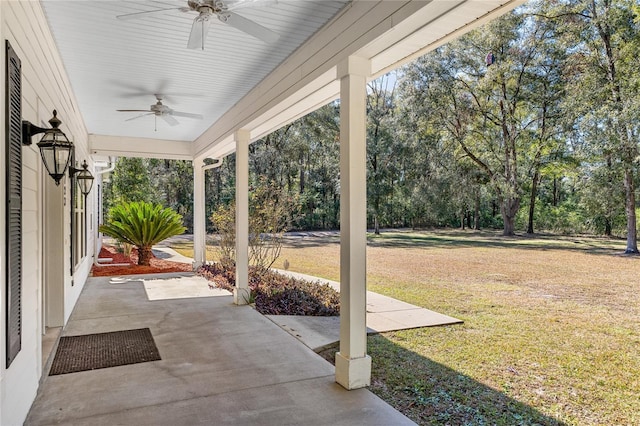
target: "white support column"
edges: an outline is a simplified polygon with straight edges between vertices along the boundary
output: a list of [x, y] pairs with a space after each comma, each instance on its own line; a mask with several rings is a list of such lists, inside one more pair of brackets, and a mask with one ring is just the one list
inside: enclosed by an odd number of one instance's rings
[[205, 188], [204, 181], [205, 173], [203, 169], [204, 164], [202, 159], [196, 159], [192, 162], [194, 177], [194, 217], [193, 221], [194, 243], [194, 260], [193, 267], [194, 271], [206, 262], [206, 224], [205, 193]]
[[238, 130], [235, 135], [236, 147], [236, 279], [234, 293], [234, 303], [238, 305], [249, 304], [248, 271], [249, 208], [248, 205], [248, 169], [249, 165], [248, 154], [248, 147], [250, 140], [250, 132], [246, 130]]
[[366, 352], [366, 159], [366, 78], [370, 73], [370, 62], [364, 58], [350, 57], [338, 66], [338, 76], [341, 82], [340, 101], [340, 220], [341, 224], [340, 241], [340, 350], [336, 355], [336, 382], [350, 390], [370, 385], [371, 369], [371, 359]]

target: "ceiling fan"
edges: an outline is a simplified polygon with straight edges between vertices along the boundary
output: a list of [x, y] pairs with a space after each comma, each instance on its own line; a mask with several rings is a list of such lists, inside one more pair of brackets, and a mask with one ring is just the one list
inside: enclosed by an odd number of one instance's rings
[[124, 121], [131, 121], [145, 116], [154, 115], [157, 120], [158, 116], [171, 126], [175, 126], [179, 124], [175, 117], [183, 117], [197, 119], [201, 119], [204, 117], [200, 114], [189, 113], [174, 110], [162, 103], [163, 96], [160, 94], [155, 94], [157, 101], [154, 105], [153, 103], [148, 110], [132, 109], [119, 109], [118, 112], [139, 112], [144, 113], [131, 118]]
[[254, 21], [233, 12], [232, 10], [259, 3], [254, 0], [241, 1], [231, 5], [228, 5], [221, 0], [187, 0], [187, 7], [171, 8], [125, 14], [116, 16], [117, 19], [126, 20], [141, 18], [177, 10], [181, 12], [197, 12], [198, 16], [194, 18], [187, 46], [190, 50], [199, 48], [203, 49], [212, 18], [216, 16], [218, 20], [269, 44], [276, 42], [280, 36], [275, 32], [265, 27]]

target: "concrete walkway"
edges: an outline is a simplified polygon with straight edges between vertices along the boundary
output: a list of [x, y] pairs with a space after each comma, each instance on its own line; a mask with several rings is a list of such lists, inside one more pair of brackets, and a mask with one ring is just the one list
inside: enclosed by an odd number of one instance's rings
[[[369, 334], [415, 328], [448, 325], [462, 323], [461, 320], [385, 296], [371, 291], [367, 291], [366, 322]], [[339, 337], [340, 321], [339, 317], [321, 317], [277, 315], [266, 315], [270, 319], [314, 351], [318, 351], [338, 341]], [[327, 283], [338, 292], [340, 291], [340, 283], [290, 271], [276, 270], [280, 273], [313, 282]]]
[[334, 383], [334, 367], [272, 322], [248, 306], [235, 306], [228, 292], [213, 290], [209, 293], [177, 298], [161, 288], [176, 287], [181, 282], [194, 291], [207, 284], [204, 279], [186, 274], [168, 274], [160, 276], [131, 276], [115, 281], [107, 277], [89, 278], [63, 335], [69, 336], [150, 327], [162, 360], [54, 376], [45, 376], [25, 424], [30, 425], [238, 425], [400, 425], [413, 423], [366, 389], [347, 391]]
[[160, 259], [189, 264], [193, 264], [194, 260], [180, 254], [174, 250], [169, 247], [159, 245], [153, 247], [152, 251], [155, 256]]
[[[440, 326], [463, 323], [461, 320], [367, 290], [367, 308], [366, 319], [368, 334], [424, 327]], [[318, 351], [339, 341], [340, 317], [325, 317], [278, 315], [265, 315], [272, 321], [314, 351]], [[181, 255], [166, 245], [154, 246], [154, 254], [163, 259], [192, 264], [193, 260]], [[339, 292], [341, 287], [339, 282], [322, 279], [312, 276], [295, 272], [282, 270], [275, 270], [281, 274], [308, 281], [326, 283]], [[184, 286], [173, 290], [167, 290], [179, 295], [184, 290]], [[191, 296], [195, 292], [186, 292]]]

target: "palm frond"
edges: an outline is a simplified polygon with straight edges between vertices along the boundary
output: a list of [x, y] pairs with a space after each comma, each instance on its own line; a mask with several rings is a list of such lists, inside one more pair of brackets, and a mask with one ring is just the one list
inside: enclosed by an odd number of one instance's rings
[[108, 222], [98, 228], [104, 234], [138, 247], [150, 247], [172, 236], [183, 234], [186, 229], [182, 223], [182, 216], [169, 208], [164, 208], [160, 205], [143, 202], [133, 202], [119, 204], [111, 209]]

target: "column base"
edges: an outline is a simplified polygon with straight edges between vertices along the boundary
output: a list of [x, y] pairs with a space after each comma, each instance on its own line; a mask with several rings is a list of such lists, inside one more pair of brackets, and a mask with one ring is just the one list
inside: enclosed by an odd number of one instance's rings
[[234, 302], [234, 304], [239, 305], [246, 305], [250, 303], [250, 292], [248, 288], [239, 288], [235, 287], [233, 292]]
[[193, 263], [192, 261], [192, 269], [193, 271], [197, 271], [205, 262], [198, 261], [194, 261]]
[[366, 387], [370, 385], [371, 377], [371, 358], [368, 354], [361, 358], [347, 358], [337, 351], [335, 358], [336, 382], [348, 390], [356, 389]]

